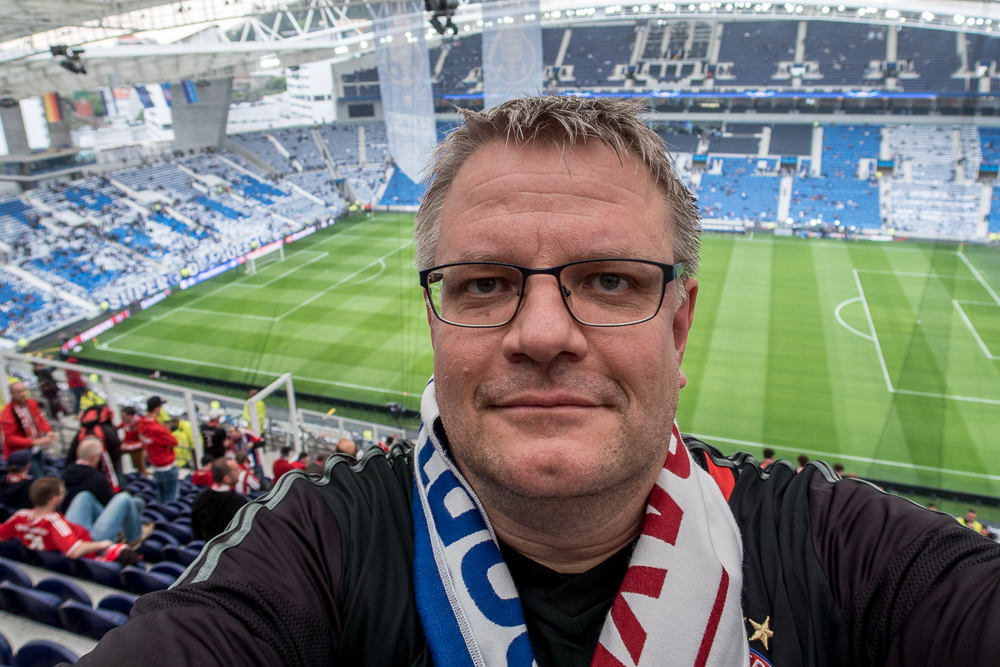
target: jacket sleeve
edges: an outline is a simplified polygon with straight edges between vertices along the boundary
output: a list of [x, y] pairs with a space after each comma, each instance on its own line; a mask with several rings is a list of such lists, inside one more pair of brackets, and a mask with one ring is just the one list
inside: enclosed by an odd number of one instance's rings
[[137, 602], [129, 622], [107, 634], [93, 651], [76, 663], [81, 667], [121, 664], [139, 664], [149, 667], [171, 667], [175, 665], [214, 665], [238, 667], [281, 665], [289, 667], [329, 667], [334, 664], [341, 624], [337, 602], [341, 584], [342, 554], [340, 529], [335, 515], [303, 475], [288, 476], [269, 496], [245, 506], [224, 533], [206, 545], [198, 559], [172, 589], [144, 596]]
[[951, 516], [927, 510], [906, 499], [886, 494], [863, 481], [848, 479], [833, 483], [816, 471], [810, 480], [809, 501], [814, 548], [848, 627], [853, 665], [894, 667], [953, 664], [968, 667], [995, 665], [1000, 649], [1000, 571], [1000, 545], [956, 523]]
[[12, 409], [9, 409], [9, 403], [0, 414], [0, 428], [2, 428], [5, 443], [8, 449], [12, 451], [28, 448], [32, 446], [33, 442], [30, 437], [22, 436]]

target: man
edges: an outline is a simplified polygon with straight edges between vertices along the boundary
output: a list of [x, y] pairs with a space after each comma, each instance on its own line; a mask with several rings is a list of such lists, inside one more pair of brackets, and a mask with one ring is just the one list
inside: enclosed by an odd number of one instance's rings
[[395, 446], [386, 457], [375, 451], [359, 466], [336, 456], [325, 477], [285, 475], [265, 501], [254, 502], [192, 565], [173, 589], [141, 598], [128, 625], [109, 634], [79, 665], [106, 664], [125, 653], [153, 667], [177, 661], [303, 665], [615, 665], [797, 666], [993, 664], [1000, 649], [1000, 547], [933, 513], [856, 480], [837, 481], [825, 464], [811, 463], [798, 475], [788, 462], [775, 462], [766, 474], [748, 453], [724, 458], [703, 442], [681, 438], [673, 421], [685, 377], [681, 365], [697, 297], [698, 227], [696, 203], [674, 172], [662, 142], [639, 117], [647, 101], [553, 97], [512, 100], [466, 118], [438, 149], [415, 226], [415, 253], [428, 309], [435, 373], [421, 400], [422, 431], [415, 446]]
[[[74, 398], [73, 415], [78, 414], [80, 410], [80, 400], [86, 391], [86, 383], [78, 370], [68, 369], [65, 372], [67, 383]], [[66, 363], [77, 364], [78, 360], [75, 358], [69, 358]]]
[[184, 429], [181, 424], [182, 420], [177, 417], [173, 417], [166, 422], [165, 426], [177, 440], [177, 444], [174, 449], [176, 464], [180, 467], [191, 467], [194, 457], [194, 443], [191, 434], [190, 428]]
[[87, 436], [78, 445], [77, 460], [63, 469], [62, 477], [66, 491], [61, 510], [68, 521], [80, 525], [89, 530], [94, 540], [115, 540], [122, 532], [126, 542], [136, 545], [151, 533], [154, 524], [148, 522], [144, 524], [141, 517], [147, 503], [141, 498], [134, 498], [126, 492], [115, 492], [106, 477], [99, 469], [103, 461], [104, 449], [103, 443], [97, 437]]
[[14, 452], [20, 450], [28, 450], [32, 452], [31, 473], [33, 477], [41, 477], [44, 471], [41, 449], [56, 441], [57, 436], [45, 418], [36, 401], [27, 397], [27, 390], [22, 382], [16, 381], [10, 384], [11, 402], [0, 411], [0, 429], [3, 435], [3, 455], [6, 460]]
[[196, 539], [210, 540], [223, 532], [236, 514], [247, 503], [247, 499], [232, 489], [237, 484], [240, 470], [234, 459], [221, 458], [213, 461], [212, 466], [213, 485], [199, 494], [192, 505], [191, 512], [191, 526], [193, 535]]
[[139, 421], [136, 428], [138, 437], [143, 447], [156, 483], [158, 502], [163, 503], [175, 501], [178, 493], [178, 472], [174, 450], [177, 444], [176, 438], [157, 420], [164, 401], [158, 396], [152, 396], [147, 401], [147, 412]]
[[32, 507], [29, 494], [30, 487], [34, 479], [29, 473], [31, 462], [31, 455], [30, 450], [20, 450], [12, 453], [7, 460], [7, 473], [0, 481], [0, 504], [16, 509], [28, 509]]
[[765, 469], [773, 463], [775, 458], [775, 454], [774, 450], [766, 447], [763, 451], [763, 459], [760, 463], [760, 468]]
[[272, 465], [272, 484], [277, 484], [278, 479], [287, 472], [295, 468], [294, 463], [287, 458], [291, 455], [292, 448], [286, 446], [279, 449], [279, 458], [274, 461]]
[[121, 465], [122, 447], [118, 432], [113, 421], [113, 415], [109, 407], [103, 403], [82, 407], [79, 414], [80, 429], [71, 441], [65, 459], [65, 465], [71, 465], [78, 457], [77, 449], [79, 444], [85, 437], [97, 437], [104, 446], [104, 454], [100, 469], [104, 473], [112, 487], [117, 491], [119, 484], [119, 479], [122, 473]]
[[960, 524], [969, 528], [978, 533], [983, 533], [983, 524], [977, 520], [977, 512], [970, 507], [963, 518], [957, 518], [957, 520]]
[[212, 464], [215, 459], [206, 454], [202, 456], [201, 462], [201, 467], [191, 473], [190, 478], [191, 483], [196, 486], [210, 487], [213, 482], [211, 471]]
[[263, 439], [253, 433], [248, 429], [244, 429], [237, 426], [230, 426], [227, 432], [226, 451], [235, 455], [242, 452], [246, 455], [248, 461], [247, 465], [251, 468], [258, 479], [264, 477], [261, 451], [264, 445]]
[[[263, 436], [266, 416], [266, 406], [262, 400], [255, 402], [254, 415], [255, 419], [251, 419], [250, 403], [244, 405], [243, 412], [243, 419], [247, 422], [248, 426], [252, 428], [258, 436]], [[248, 399], [252, 399], [259, 391], [255, 388], [251, 388], [248, 393]]]
[[68, 521], [57, 511], [63, 500], [65, 493], [62, 480], [52, 477], [45, 477], [34, 481], [31, 488], [32, 509], [19, 511], [0, 526], [0, 540], [18, 539], [29, 549], [36, 551], [59, 551], [71, 559], [86, 558], [120, 562], [124, 564], [133, 564], [139, 560], [124, 544], [115, 544], [109, 539], [94, 541], [87, 529]]
[[[33, 364], [33, 372], [37, 380], [39, 388], [46, 401], [49, 413], [52, 419], [58, 419], [59, 415], [64, 412], [59, 397], [59, 387], [53, 375], [53, 368], [40, 363]], [[46, 355], [46, 359], [52, 358]]]
[[121, 444], [121, 450], [129, 455], [133, 465], [133, 469], [142, 475], [146, 475], [145, 457], [142, 445], [138, 436], [137, 428], [140, 417], [138, 416], [135, 407], [127, 406], [121, 408], [122, 422], [115, 428], [122, 431]]
[[235, 455], [234, 460], [238, 468], [238, 477], [233, 488], [237, 494], [245, 495], [261, 489], [261, 481], [255, 474], [249, 464], [249, 458], [245, 451], [238, 451]]
[[226, 432], [224, 428], [220, 425], [220, 421], [225, 413], [219, 408], [211, 408], [209, 412], [209, 421], [201, 425], [200, 428], [205, 449], [205, 453], [215, 458], [220, 458], [225, 456]]

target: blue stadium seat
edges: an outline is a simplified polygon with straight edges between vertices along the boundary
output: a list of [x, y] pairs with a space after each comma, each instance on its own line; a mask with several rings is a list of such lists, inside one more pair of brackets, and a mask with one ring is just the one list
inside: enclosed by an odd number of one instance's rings
[[54, 667], [62, 662], [74, 664], [80, 659], [77, 655], [62, 645], [46, 640], [35, 640], [24, 644], [17, 653], [16, 660], [17, 667]]
[[166, 505], [155, 502], [148, 504], [146, 510], [157, 512], [166, 518], [168, 522], [178, 518], [179, 512], [173, 508]]
[[200, 551], [182, 547], [177, 547], [172, 545], [168, 545], [163, 548], [161, 552], [163, 560], [172, 563], [177, 563], [186, 567], [196, 560], [200, 554]]
[[96, 608], [120, 613], [129, 616], [137, 598], [136, 596], [121, 593], [119, 594], [110, 594], [101, 599]]
[[16, 665], [13, 649], [6, 637], [2, 634], [0, 634], [0, 665], [12, 666]]
[[58, 609], [63, 601], [59, 596], [16, 585], [9, 582], [1, 582], [0, 587], [0, 600], [5, 610], [13, 614], [28, 617], [37, 622], [61, 628], [62, 624], [58, 614]]
[[190, 526], [184, 526], [176, 524], [162, 524], [157, 526], [157, 529], [167, 533], [172, 536], [182, 545], [191, 541], [193, 537], [191, 531]]
[[149, 536], [148, 540], [153, 540], [159, 542], [163, 546], [170, 544], [177, 546], [181, 546], [179, 540], [171, 534], [161, 529], [154, 529]]
[[142, 514], [142, 520], [145, 522], [161, 523], [165, 524], [169, 522], [167, 518], [158, 512], [147, 507]]
[[147, 539], [137, 547], [136, 551], [146, 562], [153, 563], [159, 563], [162, 559], [161, 551], [165, 545], [157, 539]]
[[193, 540], [186, 545], [187, 550], [188, 549], [201, 551], [204, 547], [207, 541], [201, 540]]
[[[175, 577], [167, 575], [148, 572], [138, 567], [130, 566], [123, 569], [120, 576], [122, 587], [129, 592], [139, 595], [166, 589], [175, 582]], [[4, 585], [0, 583], [0, 588]]]
[[74, 564], [75, 573], [77, 577], [98, 584], [118, 589], [122, 588], [120, 577], [122, 568], [118, 563], [85, 559], [78, 559]]
[[66, 557], [63, 553], [56, 551], [34, 551], [26, 548], [25, 553], [25, 562], [31, 565], [52, 571], [56, 573], [68, 576], [73, 576], [72, 564], [70, 559]]
[[167, 576], [171, 576], [175, 579], [181, 576], [187, 567], [171, 562], [162, 562], [150, 568], [149, 572], [157, 574], [162, 574]]
[[34, 586], [35, 590], [54, 594], [58, 596], [63, 600], [72, 600], [88, 606], [92, 606], [92, 602], [88, 594], [78, 585], [70, 581], [54, 577], [41, 580]]
[[74, 600], [68, 600], [61, 605], [58, 610], [63, 629], [98, 640], [102, 639], [105, 634], [111, 630], [122, 625], [128, 621], [128, 616], [119, 612], [93, 608]]
[[17, 564], [9, 560], [0, 558], [0, 581], [9, 581], [17, 585], [27, 587], [32, 587], [31, 579], [27, 575]]
[[23, 545], [20, 540], [14, 539], [9, 540], [0, 541], [0, 557], [10, 560], [23, 563], [25, 561]]

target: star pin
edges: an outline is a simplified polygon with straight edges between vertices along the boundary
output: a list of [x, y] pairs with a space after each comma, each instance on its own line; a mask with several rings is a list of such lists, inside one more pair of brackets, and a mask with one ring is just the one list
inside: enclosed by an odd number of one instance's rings
[[750, 619], [745, 619], [754, 627], [754, 633], [748, 638], [750, 642], [758, 640], [762, 643], [765, 650], [769, 650], [768, 645], [768, 641], [772, 638], [774, 633], [769, 627], [769, 615], [763, 623], [758, 623]]

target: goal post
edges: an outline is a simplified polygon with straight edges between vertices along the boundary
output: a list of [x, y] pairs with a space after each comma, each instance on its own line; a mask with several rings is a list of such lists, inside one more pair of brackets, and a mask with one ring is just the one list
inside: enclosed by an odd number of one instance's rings
[[283, 238], [259, 248], [256, 248], [245, 255], [245, 273], [252, 275], [256, 273], [257, 269], [257, 260], [273, 254], [277, 251], [279, 258], [275, 261], [284, 261], [285, 257], [284, 248], [285, 242]]

